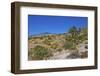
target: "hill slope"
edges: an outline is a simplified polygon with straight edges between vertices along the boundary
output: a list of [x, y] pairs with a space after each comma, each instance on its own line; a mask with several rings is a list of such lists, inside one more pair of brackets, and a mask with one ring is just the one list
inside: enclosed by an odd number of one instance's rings
[[45, 34], [34, 36], [32, 36], [32, 37], [28, 39], [28, 51], [29, 49], [28, 57], [29, 55], [28, 59], [31, 60], [42, 60], [46, 59], [44, 60], [53, 59], [71, 59], [82, 58], [86, 58], [88, 57], [87, 53], [88, 55], [88, 48], [87, 44], [88, 44], [87, 36], [87, 32], [85, 30], [85, 33], [82, 29], [80, 32], [76, 32], [76, 35], [74, 30], [74, 33], [55, 34], [51, 34], [49, 33], [45, 35]]

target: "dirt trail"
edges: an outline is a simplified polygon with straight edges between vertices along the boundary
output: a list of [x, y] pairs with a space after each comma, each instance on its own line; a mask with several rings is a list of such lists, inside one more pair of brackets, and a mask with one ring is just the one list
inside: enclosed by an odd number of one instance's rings
[[66, 59], [68, 55], [69, 57], [70, 53], [69, 53], [65, 50], [63, 50], [63, 51], [55, 53], [54, 56], [53, 56], [48, 59]]

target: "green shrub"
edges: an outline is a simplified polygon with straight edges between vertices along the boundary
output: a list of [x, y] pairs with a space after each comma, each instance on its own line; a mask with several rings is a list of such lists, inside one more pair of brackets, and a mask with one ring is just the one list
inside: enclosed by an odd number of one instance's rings
[[79, 42], [79, 38], [76, 34], [76, 36], [71, 37], [73, 36], [66, 36], [66, 41], [73, 42], [71, 43], [78, 44]]
[[47, 48], [40, 46], [36, 46], [34, 49], [34, 57], [40, 60], [41, 60], [50, 56], [51, 56], [51, 54], [48, 50]]
[[76, 49], [76, 45], [73, 43], [69, 41], [66, 41], [65, 45], [64, 46], [65, 49], [75, 50]]

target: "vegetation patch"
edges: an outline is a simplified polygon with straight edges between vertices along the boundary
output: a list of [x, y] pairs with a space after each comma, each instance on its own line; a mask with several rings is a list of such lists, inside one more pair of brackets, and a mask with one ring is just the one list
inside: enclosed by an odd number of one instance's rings
[[[29, 51], [28, 56], [29, 54], [29, 60], [46, 60], [55, 55], [57, 54], [61, 55], [59, 54], [63, 52], [62, 51], [67, 54], [68, 51], [70, 54], [71, 55], [67, 57], [69, 58], [73, 58], [71, 59], [78, 58], [84, 58], [89, 57], [86, 55], [88, 55], [86, 51], [85, 50], [82, 54], [81, 52], [82, 55], [79, 54], [79, 51], [80, 53], [83, 49], [84, 50], [88, 49], [88, 45], [87, 45], [88, 43], [87, 38], [88, 36], [87, 31], [87, 27], [81, 28], [77, 28], [74, 26], [70, 28], [69, 31], [61, 34], [51, 34], [35, 37], [29, 38]], [[67, 58], [66, 56], [65, 58]], [[85, 47], [82, 47], [83, 46]]]
[[31, 51], [33, 51], [32, 54], [33, 52], [33, 57], [37, 58], [39, 60], [45, 59], [50, 56], [51, 56], [51, 54], [47, 48], [41, 46], [37, 46]]

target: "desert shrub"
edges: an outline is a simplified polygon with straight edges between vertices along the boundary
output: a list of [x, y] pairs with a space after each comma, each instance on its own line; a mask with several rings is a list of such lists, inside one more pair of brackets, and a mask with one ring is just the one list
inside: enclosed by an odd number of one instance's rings
[[71, 36], [66, 36], [65, 40], [66, 38], [66, 41], [74, 42], [72, 43], [76, 44], [80, 43], [80, 37], [79, 39], [78, 35], [74, 35], [73, 37]]
[[70, 41], [72, 40], [72, 37], [71, 36], [67, 36], [66, 35], [65, 40]]
[[62, 50], [62, 48], [55, 49], [58, 51], [61, 52]]
[[80, 34], [78, 37], [79, 43], [82, 43], [83, 40], [81, 39], [83, 38]]
[[81, 32], [82, 34], [82, 38], [83, 40], [87, 40], [88, 38], [88, 29], [89, 28], [86, 27], [82, 28]]
[[87, 58], [88, 56], [88, 52], [86, 51], [84, 52], [82, 52], [81, 57], [82, 58]]
[[50, 56], [51, 54], [48, 50], [47, 48], [40, 46], [36, 46], [34, 49], [34, 57], [40, 60], [41, 60]]
[[43, 42], [44, 44], [49, 45], [50, 45], [51, 41], [52, 40], [45, 39]]
[[52, 49], [56, 50], [58, 47], [59, 46], [57, 42], [54, 42], [51, 46]]
[[66, 42], [64, 45], [65, 50], [66, 49], [75, 50], [76, 48], [76, 46], [73, 42], [67, 41]]
[[52, 45], [51, 47], [52, 49], [56, 49], [58, 47], [56, 45]]
[[40, 37], [41, 41], [44, 37]]
[[88, 39], [88, 36], [87, 27], [82, 28], [80, 29], [79, 27], [79, 31], [77, 27], [74, 26], [70, 28], [69, 31], [69, 35], [66, 35], [65, 39], [68, 41], [70, 41], [76, 44], [83, 42], [83, 41]]
[[80, 40], [82, 40], [83, 41], [88, 39], [88, 36], [84, 34], [82, 34]]
[[48, 36], [48, 40], [52, 40], [52, 36]]

